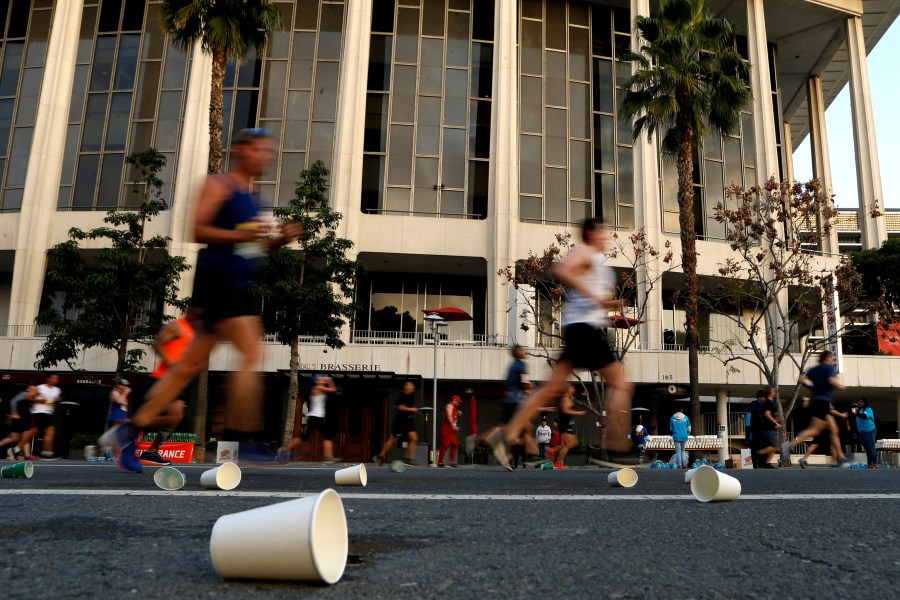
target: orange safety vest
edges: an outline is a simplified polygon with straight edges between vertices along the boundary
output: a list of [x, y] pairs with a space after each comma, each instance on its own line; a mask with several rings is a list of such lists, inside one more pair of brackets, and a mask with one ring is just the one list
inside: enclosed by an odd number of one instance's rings
[[[179, 318], [174, 321], [179, 329], [179, 336], [176, 338], [163, 344], [164, 351], [170, 362], [174, 363], [178, 362], [193, 339], [195, 331], [189, 322], [184, 318]], [[162, 377], [167, 372], [169, 367], [164, 361], [160, 361], [156, 369], [151, 373], [151, 377], [158, 379]]]

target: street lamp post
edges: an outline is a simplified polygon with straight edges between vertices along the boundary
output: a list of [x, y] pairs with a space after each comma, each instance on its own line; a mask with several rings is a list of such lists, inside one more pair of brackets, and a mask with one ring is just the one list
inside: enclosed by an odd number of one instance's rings
[[424, 319], [429, 322], [433, 339], [433, 396], [432, 419], [432, 432], [431, 441], [432, 447], [429, 454], [429, 462], [432, 466], [436, 464], [437, 444], [436, 430], [437, 416], [437, 352], [438, 339], [437, 332], [439, 327], [443, 327], [449, 325], [439, 315], [432, 313], [425, 316]]

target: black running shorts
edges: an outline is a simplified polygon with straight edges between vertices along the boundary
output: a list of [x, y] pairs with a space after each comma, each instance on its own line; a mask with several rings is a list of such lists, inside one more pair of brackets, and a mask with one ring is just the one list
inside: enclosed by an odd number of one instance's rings
[[569, 362], [576, 368], [594, 371], [601, 369], [618, 361], [611, 351], [605, 329], [597, 328], [587, 323], [573, 323], [565, 328], [564, 332], [565, 348], [560, 358]]

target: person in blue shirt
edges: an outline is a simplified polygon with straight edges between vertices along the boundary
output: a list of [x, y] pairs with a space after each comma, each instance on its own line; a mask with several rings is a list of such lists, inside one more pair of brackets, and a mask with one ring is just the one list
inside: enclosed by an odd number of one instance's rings
[[[827, 429], [830, 433], [833, 467], [847, 467], [851, 463], [842, 452], [838, 428], [835, 417], [846, 419], [848, 415], [835, 410], [832, 404], [832, 396], [835, 389], [842, 390], [847, 389], [837, 377], [838, 373], [834, 363], [834, 354], [826, 349], [820, 354], [819, 364], [800, 377], [799, 383], [812, 390], [810, 405], [811, 420], [807, 428], [795, 436], [792, 442], [787, 441], [782, 444], [781, 457], [784, 463], [788, 463], [792, 449], [809, 438], [814, 438]], [[805, 467], [805, 458], [800, 458], [800, 465]]]
[[676, 413], [670, 419], [670, 430], [672, 434], [675, 450], [676, 464], [678, 468], [688, 468], [688, 454], [686, 450], [686, 443], [691, 430], [690, 421], [687, 416], [683, 414], [683, 408], [678, 408]]
[[876, 427], [874, 421], [874, 415], [867, 399], [863, 397], [858, 400], [856, 407], [852, 409], [856, 417], [857, 430], [860, 442], [866, 452], [868, 468], [877, 468], [876, 435]]

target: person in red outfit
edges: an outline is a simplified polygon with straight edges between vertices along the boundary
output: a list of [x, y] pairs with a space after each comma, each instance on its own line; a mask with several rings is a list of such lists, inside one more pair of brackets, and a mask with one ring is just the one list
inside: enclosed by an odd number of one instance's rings
[[444, 421], [441, 430], [441, 449], [438, 458], [438, 467], [444, 467], [444, 457], [447, 450], [450, 449], [450, 454], [448, 464], [451, 467], [457, 467], [456, 460], [458, 449], [457, 433], [459, 429], [457, 422], [460, 415], [459, 406], [463, 400], [458, 396], [454, 395], [451, 400], [445, 407]]

